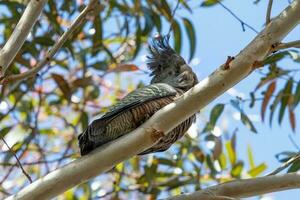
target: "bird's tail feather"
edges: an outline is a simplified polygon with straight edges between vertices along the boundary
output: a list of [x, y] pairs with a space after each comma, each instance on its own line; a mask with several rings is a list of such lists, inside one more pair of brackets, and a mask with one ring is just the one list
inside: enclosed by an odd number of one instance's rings
[[102, 120], [98, 119], [100, 120], [96, 120], [91, 124], [89, 125], [85, 131], [78, 136], [79, 145], [80, 149], [80, 152], [82, 156], [87, 154], [91, 152], [91, 151], [105, 143], [107, 143], [102, 141], [101, 142], [101, 138], [106, 138], [104, 137], [103, 137], [105, 133], [106, 123], [103, 123], [103, 120]]

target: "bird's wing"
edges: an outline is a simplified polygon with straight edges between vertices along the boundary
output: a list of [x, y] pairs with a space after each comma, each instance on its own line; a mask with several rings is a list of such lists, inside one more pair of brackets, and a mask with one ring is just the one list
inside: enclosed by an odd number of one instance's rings
[[124, 112], [143, 104], [144, 103], [153, 100], [165, 97], [174, 96], [177, 94], [177, 91], [171, 86], [167, 84], [163, 83], [158, 83], [156, 84], [152, 84], [142, 88], [137, 89], [130, 93], [117, 103], [111, 107], [109, 112], [102, 116], [99, 120], [111, 120], [118, 116]]

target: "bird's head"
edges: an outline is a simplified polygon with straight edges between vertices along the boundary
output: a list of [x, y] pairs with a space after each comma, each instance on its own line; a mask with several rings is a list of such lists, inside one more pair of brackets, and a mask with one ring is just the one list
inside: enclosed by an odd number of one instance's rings
[[148, 59], [147, 67], [152, 71], [151, 76], [153, 76], [151, 83], [166, 83], [176, 88], [186, 91], [199, 82], [196, 75], [192, 70], [190, 66], [188, 66], [184, 59], [173, 50], [169, 45], [169, 39], [168, 35], [163, 37], [158, 37], [152, 40], [151, 44], [149, 45], [150, 55], [147, 57]]

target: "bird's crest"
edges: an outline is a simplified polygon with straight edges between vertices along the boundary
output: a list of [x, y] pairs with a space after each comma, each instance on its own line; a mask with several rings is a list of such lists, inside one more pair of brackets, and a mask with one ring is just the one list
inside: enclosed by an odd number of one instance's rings
[[182, 59], [183, 63], [184, 62], [183, 58], [180, 57], [175, 51], [175, 50], [170, 47], [169, 42], [169, 35], [163, 36], [160, 36], [160, 35], [151, 40], [149, 47], [150, 55], [146, 57], [148, 58], [147, 67], [152, 71], [151, 75], [158, 75], [167, 68], [174, 67], [173, 64], [178, 61], [178, 58]]

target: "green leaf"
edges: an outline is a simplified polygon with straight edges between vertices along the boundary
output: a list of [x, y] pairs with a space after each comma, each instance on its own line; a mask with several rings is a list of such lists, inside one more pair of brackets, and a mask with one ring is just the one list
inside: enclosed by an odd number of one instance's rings
[[227, 165], [226, 157], [224, 153], [221, 153], [218, 159], [218, 161], [222, 170], [226, 169]]
[[186, 18], [183, 18], [183, 23], [187, 32], [189, 38], [190, 46], [190, 53], [189, 62], [193, 57], [195, 52], [196, 46], [196, 36], [194, 27], [190, 20]]
[[265, 163], [263, 163], [255, 167], [248, 171], [248, 174], [252, 177], [256, 177], [264, 171], [265, 171], [267, 167]]
[[206, 0], [200, 5], [203, 7], [213, 6], [217, 4], [220, 0]]
[[172, 24], [172, 26], [174, 37], [174, 48], [177, 53], [180, 53], [181, 52], [182, 42], [182, 35], [180, 27], [178, 21], [174, 20]]
[[92, 51], [92, 56], [94, 56], [98, 53], [97, 48], [98, 47], [102, 44], [103, 35], [102, 22], [101, 15], [99, 14], [97, 15], [96, 15], [94, 19], [93, 26], [95, 29], [95, 34], [94, 32], [92, 40], [93, 44]]
[[274, 82], [270, 83], [264, 95], [264, 97], [261, 108], [261, 118], [263, 122], [265, 117], [265, 112], [270, 99], [271, 99], [272, 96], [276, 88], [276, 81], [272, 81]]
[[231, 175], [234, 177], [240, 177], [241, 175], [242, 169], [243, 171], [244, 163], [240, 161], [241, 162], [237, 162], [236, 165], [235, 163], [231, 170]]
[[158, 32], [159, 34], [161, 32], [162, 26], [161, 19], [159, 15], [158, 15], [154, 12], [153, 11], [152, 19], [155, 25]]
[[231, 165], [234, 165], [236, 162], [236, 153], [232, 147], [232, 145], [231, 141], [227, 141], [225, 144], [225, 147], [227, 151], [228, 155]]
[[248, 158], [250, 166], [250, 169], [253, 169], [255, 166], [253, 155], [250, 145], [248, 145], [247, 150]]
[[55, 73], [52, 73], [52, 77], [57, 84], [59, 88], [62, 92], [65, 98], [65, 99], [69, 100], [71, 99], [71, 95], [72, 95], [71, 89], [68, 83], [63, 77], [63, 76], [60, 75]]
[[81, 119], [80, 122], [81, 120], [82, 130], [84, 130], [88, 127], [88, 123], [89, 119], [88, 114], [85, 112], [83, 112], [81, 116]]
[[295, 162], [294, 162], [288, 170], [287, 172], [289, 173], [296, 172], [300, 170], [300, 161], [299, 160]]
[[257, 131], [250, 119], [248, 117], [245, 113], [241, 112], [241, 120], [244, 125], [249, 128], [252, 132], [257, 133]]
[[280, 162], [285, 162], [289, 160], [293, 157], [298, 156], [299, 154], [298, 152], [286, 151], [279, 153], [275, 155], [276, 159]]
[[177, 163], [172, 160], [164, 158], [159, 158], [157, 159], [159, 164], [164, 165], [175, 167], [178, 166], [175, 164]]
[[46, 37], [38, 37], [34, 38], [33, 44], [34, 43], [35, 43], [45, 46], [53, 46], [55, 42], [48, 36]]
[[280, 68], [273, 64], [271, 65], [270, 65], [268, 74], [265, 77], [261, 78], [261, 80], [257, 86], [256, 86], [255, 90], [257, 90], [263, 86], [271, 81], [272, 81], [277, 78], [287, 74], [290, 72], [288, 70], [284, 70]]
[[255, 94], [254, 92], [251, 92], [250, 95], [251, 100], [249, 106], [251, 108], [253, 108], [255, 104], [256, 101]]
[[273, 118], [275, 111], [275, 110], [279, 104], [280, 101], [283, 95], [283, 91], [281, 90], [277, 95], [275, 99], [270, 107], [270, 113], [269, 124], [271, 127]]
[[242, 112], [242, 109], [241, 108], [238, 100], [230, 100], [230, 104], [239, 111]]
[[172, 13], [168, 3], [166, 0], [161, 0], [160, 3], [161, 1], [161, 6], [162, 12], [166, 18], [170, 21], [172, 20]]
[[141, 42], [142, 32], [140, 24], [138, 20], [137, 20], [136, 24], [137, 28], [135, 35], [136, 39], [135, 40], [136, 45], [135, 50], [133, 55], [133, 59], [137, 57], [135, 56], [137, 56], [141, 46]]
[[180, 2], [191, 14], [193, 12], [191, 8], [186, 2], [186, 0], [180, 0]]
[[294, 108], [299, 104], [300, 100], [300, 82], [298, 82], [297, 85], [296, 90], [294, 96], [294, 105], [293, 106]]
[[289, 55], [288, 51], [280, 51], [282, 52], [275, 53], [270, 56], [267, 57], [263, 62], [264, 65], [268, 64], [272, 64], [279, 61]]
[[153, 16], [156, 14], [150, 9], [146, 7], [142, 6], [142, 9], [144, 16], [145, 21], [143, 31], [142, 29], [142, 34], [143, 36], [147, 35], [152, 31], [154, 24]]
[[222, 113], [224, 109], [224, 104], [217, 104], [212, 110], [210, 114], [210, 120], [206, 125], [206, 126], [202, 132], [206, 132], [211, 131], [213, 130], [217, 121]]
[[0, 138], [4, 138], [7, 133], [11, 130], [12, 126], [7, 126], [9, 127], [2, 128], [0, 131]]
[[207, 155], [206, 157], [206, 161], [207, 165], [211, 171], [212, 172], [210, 172], [213, 177], [217, 172], [217, 171], [214, 166], [213, 162], [210, 156], [211, 155]]
[[283, 91], [283, 97], [281, 99], [281, 106], [279, 112], [279, 116], [278, 121], [280, 125], [283, 119], [286, 108], [289, 101], [290, 96], [292, 91], [293, 84], [293, 80], [291, 77], [287, 82]]

